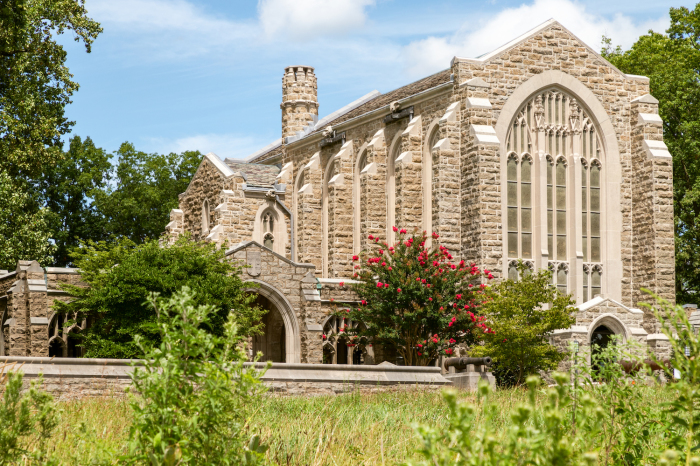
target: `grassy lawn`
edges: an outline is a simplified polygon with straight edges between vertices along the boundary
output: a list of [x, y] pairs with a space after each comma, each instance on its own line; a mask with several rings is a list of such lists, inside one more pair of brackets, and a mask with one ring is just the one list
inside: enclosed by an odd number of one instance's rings
[[[418, 443], [411, 425], [418, 423], [436, 426], [446, 425], [447, 410], [440, 393], [397, 392], [363, 395], [324, 396], [311, 398], [266, 396], [255, 405], [247, 427], [250, 434], [258, 433], [270, 447], [268, 457], [273, 464], [286, 465], [369, 465], [396, 464], [414, 457], [414, 449]], [[63, 411], [61, 422], [53, 438], [55, 450], [63, 464], [86, 465], [96, 458], [110, 463], [118, 454], [126, 452], [131, 412], [127, 401], [118, 399], [87, 399], [59, 404]], [[501, 417], [495, 420], [499, 428], [505, 428], [510, 422], [511, 409], [526, 397], [526, 391], [522, 389], [496, 390], [493, 396], [500, 409]], [[651, 404], [657, 405], [667, 397], [669, 389], [639, 386]], [[463, 398], [475, 401], [474, 394], [464, 393]]]

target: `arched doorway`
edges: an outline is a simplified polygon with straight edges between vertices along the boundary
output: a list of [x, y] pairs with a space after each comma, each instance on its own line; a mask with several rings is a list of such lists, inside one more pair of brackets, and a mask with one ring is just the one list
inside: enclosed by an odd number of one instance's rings
[[615, 332], [605, 325], [598, 325], [593, 331], [590, 338], [591, 356], [591, 361], [594, 372], [597, 372], [600, 368], [600, 364], [597, 357], [601, 351], [608, 347], [613, 340], [613, 336]]
[[260, 352], [264, 355], [260, 361], [286, 362], [286, 332], [283, 318], [281, 314], [269, 299], [264, 296], [258, 294], [255, 305], [267, 311], [262, 319], [263, 327], [263, 333], [259, 335], [254, 336], [252, 344], [254, 355]]
[[[251, 279], [246, 282], [255, 285], [247, 289], [248, 292], [254, 293], [266, 299], [266, 301], [261, 301], [262, 308], [278, 313], [272, 315], [268, 312], [265, 317], [273, 320], [274, 326], [277, 314], [281, 317], [283, 324], [284, 331], [279, 337], [284, 343], [280, 345], [284, 358], [276, 362], [297, 363], [301, 363], [301, 334], [298, 321], [294, 309], [289, 301], [282, 292], [270, 284], [260, 280], [255, 279]], [[253, 341], [251, 346], [256, 347]], [[270, 335], [271, 339], [275, 335]]]

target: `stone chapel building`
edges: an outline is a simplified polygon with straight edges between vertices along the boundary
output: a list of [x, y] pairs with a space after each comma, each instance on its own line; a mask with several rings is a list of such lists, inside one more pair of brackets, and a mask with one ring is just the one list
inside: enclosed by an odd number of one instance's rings
[[553, 273], [553, 285], [576, 298], [576, 325], [551, 336], [560, 346], [575, 338], [584, 346], [614, 334], [639, 341], [658, 351], [665, 343], [653, 314], [639, 309], [644, 287], [673, 302], [674, 298], [674, 245], [672, 159], [664, 144], [657, 100], [649, 94], [649, 78], [622, 73], [556, 21], [551, 20], [490, 53], [477, 58], [453, 58], [447, 69], [385, 94], [374, 91], [319, 120], [316, 77], [312, 66], [287, 66], [282, 79], [282, 138], [242, 161], [206, 155], [165, 228], [171, 242], [184, 232], [226, 247], [227, 255], [248, 265], [242, 278], [258, 285], [259, 303], [267, 308], [265, 335], [255, 338], [253, 347], [275, 362], [373, 363], [393, 356], [354, 351], [335, 337], [339, 323], [326, 315], [332, 305], [354, 305], [356, 297], [339, 282], [352, 283], [352, 255], [373, 246], [369, 234], [393, 241], [393, 227], [434, 231], [455, 258], [477, 263], [498, 278], [518, 277], [514, 265], [520, 258], [536, 269], [548, 267]]

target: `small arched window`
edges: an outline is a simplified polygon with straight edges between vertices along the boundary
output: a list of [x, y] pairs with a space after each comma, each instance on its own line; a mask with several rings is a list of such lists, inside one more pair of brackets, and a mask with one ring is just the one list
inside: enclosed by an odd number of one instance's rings
[[206, 198], [203, 203], [202, 210], [202, 220], [201, 227], [203, 236], [209, 232], [210, 220], [210, 214], [209, 203]]
[[274, 243], [274, 228], [275, 218], [269, 211], [263, 215], [262, 219], [263, 225], [262, 224], [263, 240], [263, 245], [269, 249], [273, 251]]

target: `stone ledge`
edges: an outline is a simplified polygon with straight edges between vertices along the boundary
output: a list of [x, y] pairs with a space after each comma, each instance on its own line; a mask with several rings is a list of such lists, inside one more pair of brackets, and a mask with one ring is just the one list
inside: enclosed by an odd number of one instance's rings
[[[427, 366], [416, 367], [410, 366], [376, 365], [377, 366], [286, 363], [273, 363], [262, 378], [263, 382], [316, 383], [338, 383], [384, 385], [449, 385], [451, 382], [444, 378], [439, 367]], [[22, 371], [27, 378], [35, 378], [41, 373], [45, 379], [128, 379], [135, 366], [143, 366], [142, 360], [109, 359], [24, 357], [0, 356], [0, 363], [5, 371]], [[245, 363], [245, 367], [254, 367], [261, 370], [266, 367], [266, 363]]]

